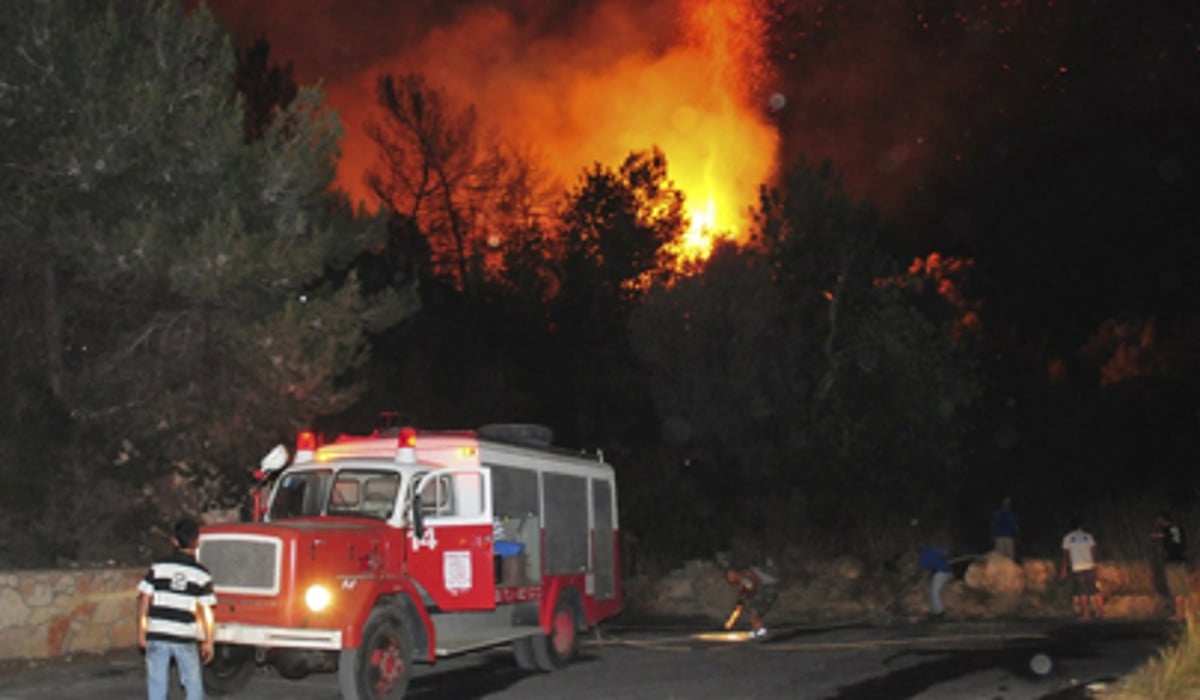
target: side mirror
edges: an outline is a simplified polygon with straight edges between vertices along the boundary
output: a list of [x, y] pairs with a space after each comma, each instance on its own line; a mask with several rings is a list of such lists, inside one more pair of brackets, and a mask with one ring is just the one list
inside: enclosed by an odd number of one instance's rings
[[287, 449], [283, 444], [277, 444], [267, 455], [262, 458], [260, 465], [261, 472], [264, 476], [268, 476], [280, 470], [287, 465], [289, 457]]

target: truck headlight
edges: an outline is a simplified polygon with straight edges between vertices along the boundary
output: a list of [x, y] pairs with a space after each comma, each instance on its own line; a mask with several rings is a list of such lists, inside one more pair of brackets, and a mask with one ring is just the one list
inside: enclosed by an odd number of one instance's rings
[[332, 598], [328, 590], [323, 585], [315, 584], [308, 588], [305, 594], [305, 601], [309, 609], [314, 612], [321, 612], [328, 606]]

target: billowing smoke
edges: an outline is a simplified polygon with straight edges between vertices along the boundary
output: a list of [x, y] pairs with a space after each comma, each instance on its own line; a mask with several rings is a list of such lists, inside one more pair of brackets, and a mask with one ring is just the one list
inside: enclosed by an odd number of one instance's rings
[[294, 60], [298, 77], [307, 83], [322, 78], [330, 104], [339, 110], [346, 132], [338, 180], [357, 198], [371, 201], [362, 174], [375, 162], [375, 149], [362, 127], [374, 108], [375, 83], [380, 74], [419, 72], [463, 106], [474, 104], [481, 123], [537, 157], [556, 179], [569, 186], [593, 163], [615, 166], [632, 151], [658, 147], [666, 154], [672, 179], [688, 197], [689, 209], [697, 223], [723, 230], [744, 228], [746, 210], [755, 202], [758, 186], [772, 177], [778, 145], [772, 110], [764, 9], [756, 0], [611, 0], [588, 3], [526, 2], [356, 3], [338, 15], [332, 2], [245, 4], [228, 0], [213, 3], [215, 12], [248, 39], [247, 33], [266, 34], [278, 61]]

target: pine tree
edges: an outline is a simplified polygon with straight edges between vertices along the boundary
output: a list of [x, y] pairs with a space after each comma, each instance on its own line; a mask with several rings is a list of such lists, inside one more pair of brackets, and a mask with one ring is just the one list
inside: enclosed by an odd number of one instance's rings
[[[4, 4], [0, 61], [0, 203], [6, 244], [0, 252], [0, 313], [11, 334], [3, 350], [3, 386], [18, 397], [3, 419], [26, 426], [70, 418], [43, 431], [58, 433], [61, 451], [37, 475], [58, 485], [45, 496], [89, 524], [83, 530], [94, 544], [135, 513], [192, 511], [241, 491], [240, 478], [278, 436], [351, 403], [359, 389], [344, 378], [366, 358], [368, 333], [396, 322], [414, 310], [414, 296], [387, 291], [369, 299], [346, 270], [356, 252], [383, 235], [380, 217], [352, 216], [344, 198], [331, 191], [340, 126], [322, 109], [320, 92], [304, 88], [256, 141], [245, 142], [243, 111], [232, 87], [236, 56], [229, 39], [203, 7], [186, 14], [177, 0], [111, 4], [50, 0]], [[75, 542], [60, 538], [50, 544], [71, 555]], [[100, 491], [116, 502], [97, 502]]]

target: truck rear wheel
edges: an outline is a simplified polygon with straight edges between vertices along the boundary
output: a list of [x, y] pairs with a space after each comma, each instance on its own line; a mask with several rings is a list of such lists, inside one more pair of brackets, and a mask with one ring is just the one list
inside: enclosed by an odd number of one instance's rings
[[339, 687], [345, 700], [398, 700], [404, 696], [411, 676], [411, 668], [414, 646], [403, 616], [393, 608], [377, 607], [371, 613], [363, 630], [361, 647], [354, 649], [344, 649], [340, 654], [338, 670]]
[[537, 667], [544, 671], [553, 671], [565, 667], [576, 655], [578, 648], [578, 624], [574, 598], [565, 592], [558, 599], [551, 622], [551, 632], [532, 638], [532, 646]]
[[216, 696], [234, 695], [244, 689], [250, 681], [256, 669], [254, 648], [241, 645], [215, 644], [213, 661], [202, 666], [203, 683], [206, 693]]

